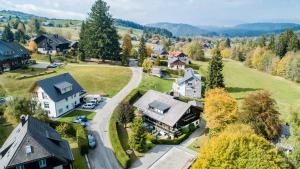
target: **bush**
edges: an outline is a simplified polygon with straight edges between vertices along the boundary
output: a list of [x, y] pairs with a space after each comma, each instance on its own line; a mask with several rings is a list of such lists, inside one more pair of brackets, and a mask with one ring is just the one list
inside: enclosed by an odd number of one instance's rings
[[124, 100], [124, 101], [130, 103], [128, 104], [132, 104], [144, 94], [147, 92], [137, 89], [133, 89], [135, 90], [131, 90], [133, 91], [129, 93], [131, 94], [128, 94]]
[[168, 61], [166, 60], [160, 60], [160, 66], [168, 66]]
[[184, 70], [176, 70], [168, 69], [164, 71], [169, 75], [173, 75], [182, 76], [184, 75]]
[[88, 141], [87, 134], [83, 126], [79, 125], [76, 125], [76, 136], [79, 149], [81, 154], [83, 155], [87, 154], [89, 150]]
[[5, 97], [6, 96], [6, 92], [4, 88], [0, 85], [0, 97]]
[[56, 131], [60, 134], [65, 137], [75, 137], [76, 135], [76, 131], [72, 124], [67, 123], [64, 123], [60, 124], [60, 125], [56, 127]]

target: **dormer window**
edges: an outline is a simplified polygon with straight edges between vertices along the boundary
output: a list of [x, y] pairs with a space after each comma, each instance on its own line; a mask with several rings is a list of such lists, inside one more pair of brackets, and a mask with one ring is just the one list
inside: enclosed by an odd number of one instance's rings
[[167, 112], [170, 108], [170, 106], [166, 104], [159, 101], [154, 101], [149, 104], [149, 108], [150, 110], [160, 114], [163, 114]]
[[44, 168], [47, 167], [46, 161], [47, 160], [43, 159], [39, 161], [39, 166], [40, 168]]
[[60, 92], [62, 94], [64, 94], [70, 91], [72, 91], [72, 84], [65, 81], [66, 82], [62, 82], [54, 85]]

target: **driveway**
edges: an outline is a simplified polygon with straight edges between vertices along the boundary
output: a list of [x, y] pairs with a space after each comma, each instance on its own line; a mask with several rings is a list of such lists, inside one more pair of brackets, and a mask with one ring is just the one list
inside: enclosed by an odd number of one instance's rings
[[138, 87], [142, 79], [142, 68], [131, 68], [133, 74], [131, 79], [129, 83], [116, 95], [113, 98], [109, 99], [102, 109], [98, 109], [90, 127], [91, 132], [96, 136], [97, 141], [98, 145], [97, 145], [96, 149], [90, 151], [88, 156], [90, 163], [92, 169], [117, 169], [121, 168], [113, 153], [108, 131], [109, 126], [109, 122], [113, 111], [120, 102], [134, 89]]

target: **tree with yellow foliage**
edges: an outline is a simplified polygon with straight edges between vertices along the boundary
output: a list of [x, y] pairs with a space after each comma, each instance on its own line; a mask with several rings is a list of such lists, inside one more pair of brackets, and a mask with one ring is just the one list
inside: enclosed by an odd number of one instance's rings
[[249, 126], [241, 124], [237, 124], [228, 126], [219, 136], [211, 138], [204, 146], [200, 151], [199, 155], [195, 163], [193, 164], [192, 169], [208, 169], [231, 168], [242, 169], [265, 168], [292, 168], [291, 164], [287, 160], [281, 153], [266, 140], [264, 138], [257, 136], [254, 132]]
[[219, 133], [221, 131], [229, 124], [233, 123], [237, 120], [238, 110], [237, 102], [235, 98], [234, 98], [222, 88], [215, 88], [217, 89], [212, 89], [207, 92], [206, 94], [204, 110], [203, 116], [206, 121], [207, 126], [210, 130], [210, 134], [214, 135]]
[[153, 48], [151, 46], [147, 45], [146, 44], [146, 49], [147, 57], [150, 57], [154, 52]]
[[147, 59], [145, 59], [142, 65], [144, 71], [148, 72], [148, 74], [151, 70], [153, 66], [153, 62], [151, 60]]
[[31, 40], [29, 43], [28, 48], [31, 52], [36, 52], [37, 50], [37, 43], [36, 45], [35, 41]]
[[221, 56], [224, 58], [231, 58], [232, 56], [232, 49], [228, 48], [226, 48], [221, 51]]

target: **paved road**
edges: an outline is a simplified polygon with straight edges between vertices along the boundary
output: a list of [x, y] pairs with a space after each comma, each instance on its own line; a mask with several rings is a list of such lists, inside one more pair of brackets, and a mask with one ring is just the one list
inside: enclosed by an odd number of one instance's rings
[[90, 127], [92, 132], [93, 132], [97, 139], [98, 144], [96, 149], [91, 151], [88, 156], [90, 163], [92, 169], [117, 169], [121, 168], [116, 159], [114, 155], [112, 150], [108, 131], [109, 125], [109, 121], [111, 117], [112, 113], [115, 108], [132, 90], [138, 86], [142, 79], [142, 72], [141, 68], [131, 68], [133, 73], [132, 79], [130, 81], [118, 94], [109, 100], [103, 108], [96, 111], [97, 113], [94, 118]]

